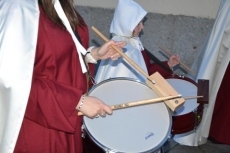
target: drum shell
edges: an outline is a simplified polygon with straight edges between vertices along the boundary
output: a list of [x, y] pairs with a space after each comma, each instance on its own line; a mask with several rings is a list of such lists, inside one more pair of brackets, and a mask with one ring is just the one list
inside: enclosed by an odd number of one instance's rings
[[[200, 123], [202, 118], [203, 112], [203, 104], [198, 104], [197, 99], [193, 99], [192, 102], [197, 103], [196, 107], [192, 107], [189, 112], [184, 112], [180, 114], [176, 114], [172, 116], [172, 129], [171, 133], [174, 135], [175, 134], [179, 134], [186, 133], [195, 129]], [[181, 93], [183, 97], [190, 96], [197, 96], [197, 83], [194, 81], [186, 77], [172, 76], [171, 77], [167, 77], [166, 79], [171, 85], [171, 86], [175, 88], [180, 95]], [[185, 100], [185, 103], [188, 103], [192, 101]], [[180, 83], [183, 85], [178, 85], [178, 83]], [[189, 91], [190, 90], [192, 91], [190, 94]], [[186, 95], [188, 92], [189, 94], [190, 95]], [[185, 96], [184, 94], [182, 93], [185, 93]], [[189, 89], [192, 88], [194, 89]]]

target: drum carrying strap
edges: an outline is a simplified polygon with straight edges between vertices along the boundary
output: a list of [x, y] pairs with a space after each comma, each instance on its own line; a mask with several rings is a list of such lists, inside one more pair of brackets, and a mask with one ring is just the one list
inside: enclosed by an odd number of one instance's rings
[[[87, 85], [87, 90], [86, 95], [88, 95], [89, 89], [90, 87], [89, 82], [90, 80], [93, 85], [95, 85], [96, 84], [94, 79], [90, 72], [89, 67], [90, 66], [86, 63], [85, 59], [85, 55], [83, 55], [81, 54], [83, 59], [86, 66], [87, 72], [85, 73], [86, 77]], [[80, 43], [81, 45], [82, 43], [80, 37], [77, 31], [76, 30], [75, 35], [76, 37]]]
[[87, 83], [87, 91], [86, 95], [88, 95], [88, 94], [90, 87], [89, 83], [91, 82], [94, 86], [96, 84], [95, 80], [91, 74], [89, 70], [89, 67], [87, 63], [86, 65], [87, 71], [86, 75]]

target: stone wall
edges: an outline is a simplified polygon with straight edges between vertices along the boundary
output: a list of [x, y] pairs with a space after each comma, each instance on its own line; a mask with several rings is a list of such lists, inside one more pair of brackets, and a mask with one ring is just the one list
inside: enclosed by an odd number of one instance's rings
[[[165, 48], [173, 54], [177, 54], [180, 56], [181, 60], [186, 66], [191, 67], [194, 61], [204, 46], [205, 42], [209, 35], [211, 31], [212, 27], [214, 23], [214, 19], [192, 17], [179, 15], [166, 15], [151, 13], [147, 13], [147, 19], [144, 23], [145, 27], [142, 36], [141, 34], [141, 39], [145, 47], [150, 51], [156, 56], [163, 61], [167, 60], [168, 56], [157, 47], [160, 46]], [[109, 29], [111, 21], [113, 17], [114, 9], [108, 9], [89, 7], [80, 6], [76, 6], [76, 8], [83, 17], [88, 25], [90, 32], [90, 45], [100, 45], [104, 43], [102, 39], [92, 31], [91, 27], [94, 26], [100, 31], [108, 38], [110, 38]], [[187, 72], [182, 71], [183, 74]]]

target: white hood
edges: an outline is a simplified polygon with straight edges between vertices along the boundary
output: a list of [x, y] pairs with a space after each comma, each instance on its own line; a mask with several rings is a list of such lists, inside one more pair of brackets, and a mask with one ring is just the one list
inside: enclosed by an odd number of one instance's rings
[[111, 25], [110, 29], [110, 33], [121, 36], [130, 37], [132, 37], [132, 34], [134, 29], [138, 24], [145, 16], [147, 13], [141, 6], [134, 1], [132, 0], [119, 0], [118, 4], [115, 10], [113, 19]]
[[[146, 65], [141, 52], [143, 49], [143, 47], [139, 37], [132, 37], [133, 31], [140, 21], [144, 18], [147, 13], [141, 6], [132, 0], [119, 0], [118, 4], [115, 10], [113, 19], [111, 25], [110, 29], [110, 33], [114, 35], [113, 40], [118, 41], [125, 41], [127, 44], [124, 48], [123, 50], [126, 55], [144, 71], [148, 74], [147, 70]], [[121, 58], [115, 61], [109, 60], [105, 60], [101, 61], [95, 79], [97, 83], [110, 78], [123, 77], [127, 77], [138, 80], [144, 82], [146, 81], [146, 77], [143, 75], [132, 66], [123, 58], [121, 56]]]

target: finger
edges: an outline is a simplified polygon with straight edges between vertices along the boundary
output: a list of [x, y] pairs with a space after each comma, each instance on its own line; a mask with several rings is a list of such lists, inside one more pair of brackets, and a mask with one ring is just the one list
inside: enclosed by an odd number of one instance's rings
[[115, 58], [116, 57], [120, 57], [121, 55], [120, 54], [116, 52], [117, 53], [114, 53]]
[[107, 55], [109, 56], [108, 57], [111, 59], [116, 59], [121, 56], [120, 55], [119, 53], [111, 53]]
[[105, 111], [104, 111], [100, 113], [101, 118], [102, 117], [106, 117], [106, 115]]
[[110, 59], [114, 61], [119, 59], [117, 58], [119, 57], [114, 57]]
[[105, 45], [110, 48], [111, 46], [112, 45], [116, 45], [116, 42], [112, 40], [111, 40], [109, 41], [105, 44]]
[[111, 110], [110, 106], [105, 105], [104, 108], [105, 113], [106, 113], [110, 115], [112, 114], [112, 108]]
[[116, 54], [117, 55], [114, 55], [110, 56], [110, 59], [113, 60], [117, 60], [120, 56]]
[[127, 43], [123, 41], [117, 41], [119, 42], [115, 42], [116, 46], [121, 47], [119, 48], [123, 48]]

